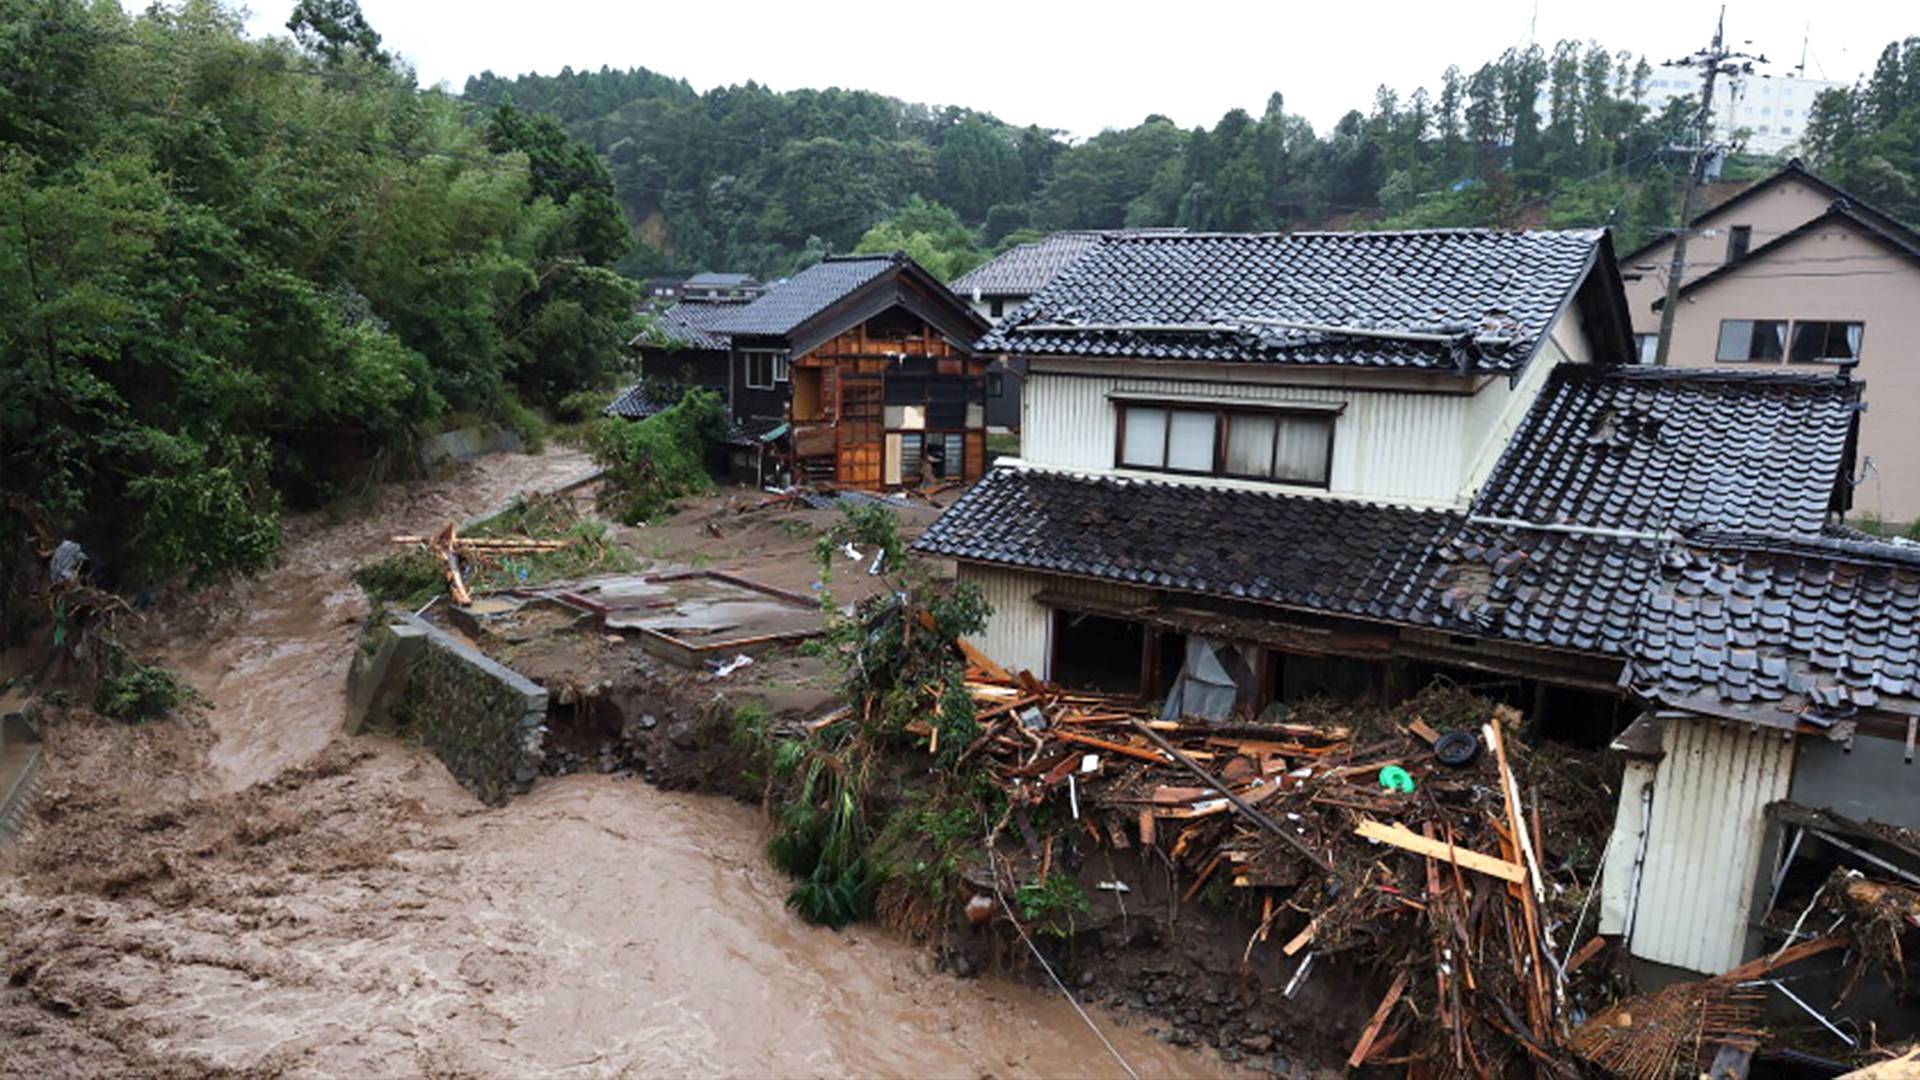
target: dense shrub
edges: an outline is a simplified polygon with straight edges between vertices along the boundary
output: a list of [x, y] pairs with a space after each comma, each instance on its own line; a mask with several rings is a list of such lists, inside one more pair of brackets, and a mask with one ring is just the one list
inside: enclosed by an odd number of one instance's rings
[[607, 469], [602, 498], [607, 512], [629, 524], [642, 522], [666, 509], [672, 500], [707, 490], [712, 484], [705, 465], [712, 449], [724, 439], [727, 419], [720, 398], [712, 391], [697, 389], [688, 392], [678, 403], [640, 422], [608, 417], [595, 427], [590, 441], [594, 458]]

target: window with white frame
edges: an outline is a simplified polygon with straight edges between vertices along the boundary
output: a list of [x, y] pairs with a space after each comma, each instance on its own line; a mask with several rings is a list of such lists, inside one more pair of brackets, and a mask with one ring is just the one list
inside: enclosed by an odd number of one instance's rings
[[1322, 487], [1329, 485], [1334, 416], [1326, 412], [1293, 412], [1269, 409], [1242, 409], [1229, 406], [1188, 406], [1171, 403], [1122, 403], [1119, 407], [1119, 435], [1115, 461], [1118, 467], [1194, 475], [1208, 475]]
[[788, 360], [785, 353], [775, 350], [751, 350], [745, 352], [746, 372], [746, 386], [752, 389], [774, 389], [777, 383], [785, 383], [788, 379]]

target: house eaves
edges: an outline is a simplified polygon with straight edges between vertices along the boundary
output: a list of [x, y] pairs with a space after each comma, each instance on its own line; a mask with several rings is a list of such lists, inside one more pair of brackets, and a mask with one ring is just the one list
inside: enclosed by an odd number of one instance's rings
[[[1920, 236], [1895, 223], [1883, 224], [1844, 200], [1834, 202], [1827, 212], [1754, 249], [1739, 260], [1725, 264], [1683, 285], [1678, 294], [1684, 298], [1716, 282], [1738, 274], [1749, 266], [1762, 262], [1793, 242], [1830, 225], [1839, 224], [1849, 226], [1894, 254], [1914, 259], [1920, 265]], [[1665, 296], [1653, 301], [1652, 308], [1657, 311], [1664, 306]]]

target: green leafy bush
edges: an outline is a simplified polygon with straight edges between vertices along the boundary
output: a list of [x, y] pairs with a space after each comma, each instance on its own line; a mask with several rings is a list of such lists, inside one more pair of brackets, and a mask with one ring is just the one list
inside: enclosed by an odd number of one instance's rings
[[1042, 880], [1021, 886], [1015, 893], [1015, 903], [1023, 921], [1038, 932], [1064, 938], [1072, 934], [1076, 916], [1086, 914], [1089, 909], [1089, 903], [1083, 891], [1071, 880], [1060, 875], [1050, 874]]
[[103, 715], [123, 721], [143, 721], [161, 718], [181, 706], [199, 700], [199, 695], [190, 687], [183, 683], [173, 671], [163, 666], [142, 664], [117, 648], [109, 671], [101, 681], [95, 700], [95, 709]]
[[441, 591], [443, 579], [443, 563], [425, 549], [411, 548], [354, 570], [353, 578], [367, 596], [371, 605], [377, 609], [389, 603], [396, 603], [408, 607], [417, 607]]
[[618, 519], [629, 524], [641, 523], [666, 509], [674, 499], [709, 490], [712, 481], [705, 466], [709, 452], [725, 437], [726, 417], [720, 398], [710, 390], [698, 389], [688, 392], [678, 403], [640, 422], [608, 417], [595, 427], [589, 443], [594, 457], [606, 470], [601, 504]]

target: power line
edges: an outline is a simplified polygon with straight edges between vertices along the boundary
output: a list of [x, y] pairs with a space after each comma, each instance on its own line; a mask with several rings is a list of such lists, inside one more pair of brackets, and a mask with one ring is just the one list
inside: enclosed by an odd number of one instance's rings
[[1666, 366], [1670, 347], [1689, 237], [1685, 229], [1694, 219], [1693, 209], [1701, 173], [1710, 151], [1720, 149], [1709, 144], [1716, 79], [1723, 74], [1751, 73], [1753, 61], [1765, 62], [1765, 58], [1727, 49], [1725, 45], [1723, 5], [1710, 46], [1669, 66], [1704, 67], [1701, 99], [1694, 120], [1694, 146], [1692, 159], [1683, 182], [1683, 196], [1678, 220], [1683, 229], [1676, 235], [1660, 322], [1654, 362], [1655, 366]]

